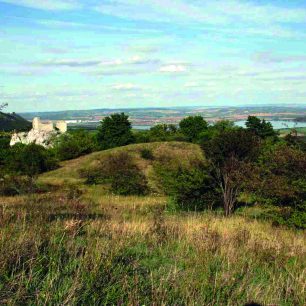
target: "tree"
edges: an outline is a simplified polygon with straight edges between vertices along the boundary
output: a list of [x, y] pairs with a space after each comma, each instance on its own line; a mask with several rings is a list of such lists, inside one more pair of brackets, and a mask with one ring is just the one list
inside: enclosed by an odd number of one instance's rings
[[190, 116], [181, 120], [179, 124], [180, 130], [183, 134], [187, 136], [188, 140], [192, 142], [196, 142], [199, 138], [200, 134], [206, 130], [207, 130], [208, 126], [207, 122], [206, 122], [202, 116]]
[[180, 140], [185, 137], [184, 136], [178, 133], [178, 128], [173, 124], [160, 124], [153, 126], [149, 131], [149, 135], [150, 141], [165, 141]]
[[249, 116], [246, 122], [246, 125], [247, 129], [263, 139], [267, 138], [268, 137], [276, 137], [277, 135], [277, 133], [275, 132], [271, 123], [264, 120], [265, 119], [261, 120], [258, 117], [254, 116]]
[[115, 147], [127, 145], [134, 142], [134, 138], [132, 133], [132, 129], [130, 121], [128, 119], [129, 117], [123, 113], [117, 113], [104, 118], [101, 122], [101, 124], [98, 128], [97, 138], [99, 146], [103, 149], [107, 149]]
[[0, 105], [0, 111], [1, 111], [9, 105], [7, 103], [3, 103], [1, 104]]
[[76, 158], [83, 155], [88, 154], [92, 152], [96, 149], [96, 140], [91, 133], [81, 129], [67, 133], [66, 133], [55, 139], [55, 144], [53, 150], [58, 159], [62, 160], [66, 160]]
[[236, 129], [239, 127], [235, 126], [234, 122], [227, 120], [219, 120], [221, 121], [216, 122], [212, 125], [208, 126], [208, 128], [199, 135], [199, 143], [202, 145], [206, 145], [204, 144], [215, 137], [217, 137], [220, 133], [231, 130]]
[[252, 161], [256, 160], [259, 153], [259, 139], [251, 133], [243, 129], [238, 129], [236, 130], [232, 130], [224, 131], [214, 138], [205, 146], [203, 148], [210, 162], [211, 175], [215, 181], [217, 190], [219, 193], [222, 199], [225, 215], [229, 216], [233, 211], [237, 202], [238, 197], [241, 191], [244, 187], [244, 183], [247, 179], [248, 175], [252, 172]]
[[271, 211], [270, 216], [276, 224], [282, 224], [305, 229], [306, 227], [306, 153], [295, 146], [290, 146], [285, 143], [278, 143], [273, 146], [268, 148], [268, 150], [264, 150], [259, 159], [259, 169], [260, 179], [253, 182], [254, 195], [261, 201], [271, 206]]
[[6, 168], [7, 166], [8, 171], [18, 174], [33, 177], [39, 174], [56, 168], [57, 164], [56, 160], [49, 151], [42, 146], [33, 143], [28, 145], [18, 144], [14, 145], [10, 150], [10, 153], [7, 159]]

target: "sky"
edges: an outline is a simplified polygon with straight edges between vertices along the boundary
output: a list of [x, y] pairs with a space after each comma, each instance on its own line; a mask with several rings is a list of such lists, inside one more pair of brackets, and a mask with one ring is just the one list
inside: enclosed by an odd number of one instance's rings
[[0, 0], [0, 103], [9, 103], [8, 111], [20, 112], [77, 109], [151, 107], [188, 106], [217, 106], [267, 104], [281, 105], [286, 104], [306, 105], [306, 0], [115, 0]]

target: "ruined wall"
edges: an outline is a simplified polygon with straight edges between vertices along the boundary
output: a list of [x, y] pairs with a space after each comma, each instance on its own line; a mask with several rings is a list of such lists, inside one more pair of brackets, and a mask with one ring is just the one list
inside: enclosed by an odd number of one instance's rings
[[50, 121], [43, 123], [41, 122], [39, 118], [37, 118], [37, 117], [33, 119], [33, 129], [37, 131], [39, 131], [52, 132], [54, 129], [53, 123]]
[[67, 131], [67, 123], [64, 121], [57, 121], [55, 127], [62, 133], [66, 133]]

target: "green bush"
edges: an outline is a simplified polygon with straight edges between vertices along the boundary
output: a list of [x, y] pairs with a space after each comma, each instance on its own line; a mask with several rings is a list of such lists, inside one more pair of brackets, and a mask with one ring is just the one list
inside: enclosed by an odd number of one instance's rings
[[269, 208], [260, 215], [260, 218], [271, 220], [273, 225], [276, 226], [286, 226], [298, 229], [306, 229], [306, 202], [304, 202], [304, 203], [295, 207], [278, 207], [274, 206], [274, 205]]
[[149, 160], [153, 160], [154, 158], [154, 156], [152, 150], [151, 150], [147, 148], [143, 148], [140, 152], [141, 157], [144, 159]]
[[3, 196], [12, 196], [30, 193], [36, 191], [36, 185], [32, 178], [25, 176], [7, 175], [5, 175], [0, 177], [0, 195]]
[[177, 207], [184, 210], [201, 210], [214, 207], [218, 201], [214, 192], [214, 188], [211, 187], [213, 183], [207, 171], [206, 165], [199, 161], [188, 166], [180, 165], [177, 166], [170, 163], [160, 162], [158, 161], [154, 163], [154, 171], [159, 185], [164, 192], [166, 194], [172, 197]]
[[9, 154], [10, 146], [10, 138], [7, 136], [0, 136], [0, 167], [4, 166], [4, 165], [6, 162], [7, 158]]
[[56, 160], [51, 152], [42, 146], [33, 143], [28, 145], [17, 144], [13, 146], [10, 150], [5, 164], [5, 168], [7, 172], [30, 176], [32, 177], [41, 173], [51, 170], [55, 169], [58, 165]]
[[59, 160], [67, 160], [76, 158], [83, 155], [88, 154], [96, 150], [97, 144], [96, 146], [96, 141], [93, 135], [86, 131], [82, 130], [78, 130], [76, 131], [70, 132], [62, 135], [56, 139], [55, 144], [53, 150], [55, 154]]
[[132, 158], [127, 152], [121, 152], [113, 155], [109, 155], [100, 161], [99, 165], [90, 169], [82, 169], [79, 175], [83, 178], [86, 178], [86, 183], [91, 184], [96, 184], [109, 183], [112, 191], [116, 194], [123, 195], [143, 195], [148, 192], [147, 181], [146, 177], [135, 163]]

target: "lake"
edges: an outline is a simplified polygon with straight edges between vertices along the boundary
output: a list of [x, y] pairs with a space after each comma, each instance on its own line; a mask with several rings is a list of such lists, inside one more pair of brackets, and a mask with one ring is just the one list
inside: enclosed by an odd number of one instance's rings
[[[306, 127], [306, 122], [296, 122], [292, 121], [270, 120], [272, 121], [266, 120], [268, 121], [272, 124], [274, 129], [296, 128], [302, 127]], [[145, 126], [137, 125], [133, 125], [134, 130], [135, 129], [142, 130], [148, 130], [152, 127], [150, 126]], [[246, 120], [242, 121], [237, 121], [236, 120], [235, 125], [243, 127], [245, 127]]]
[[[274, 129], [280, 129], [293, 128], [306, 127], [306, 122], [300, 122], [288, 121], [284, 121], [278, 120], [280, 121], [274, 120], [270, 120], [272, 121], [266, 120], [271, 123]], [[237, 121], [236, 120], [235, 125], [243, 127], [245, 127], [245, 125], [246, 121]]]

